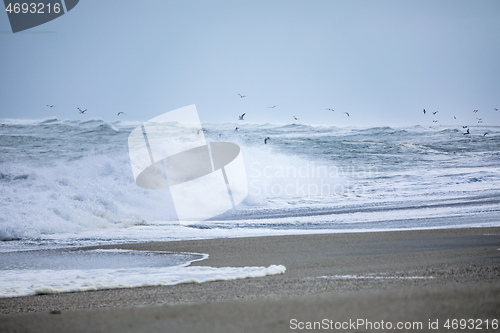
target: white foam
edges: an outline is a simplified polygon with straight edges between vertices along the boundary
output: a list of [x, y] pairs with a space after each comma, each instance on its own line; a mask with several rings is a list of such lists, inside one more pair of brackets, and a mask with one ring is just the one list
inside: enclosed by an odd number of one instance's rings
[[[295, 225], [294, 212], [388, 204], [404, 204], [408, 201], [421, 201], [423, 206], [446, 198], [477, 195], [487, 195], [498, 191], [500, 180], [497, 157], [486, 144], [497, 137], [498, 130], [492, 130], [479, 146], [462, 152], [464, 143], [456, 142], [457, 146], [437, 145], [433, 141], [444, 143], [463, 138], [461, 132], [440, 133], [426, 128], [410, 128], [408, 133], [387, 128], [364, 130], [301, 126], [249, 125], [245, 123], [207, 126], [207, 141], [230, 141], [240, 144], [248, 175], [249, 195], [231, 216], [236, 220], [242, 219], [240, 213], [248, 215], [268, 210], [270, 217], [274, 212], [289, 219], [270, 222], [286, 229]], [[2, 189], [0, 196], [0, 240], [20, 239], [28, 241], [60, 240], [67, 236], [66, 246], [75, 239], [88, 239], [91, 246], [93, 236], [97, 246], [104, 239], [112, 239], [101, 235], [112, 234], [118, 242], [122, 240], [119, 235], [126, 234], [125, 241], [144, 241], [178, 239], [178, 228], [159, 229], [143, 239], [132, 236], [141, 226], [174, 225], [175, 216], [167, 193], [158, 190], [143, 190], [135, 185], [128, 155], [126, 139], [131, 128], [123, 122], [109, 124], [100, 120], [90, 120], [85, 122], [48, 119], [42, 122], [10, 120], [4, 135], [9, 140], [3, 140], [0, 178]], [[370, 222], [378, 222], [387, 219], [436, 216], [436, 211], [415, 209], [406, 211], [342, 214], [314, 218], [317, 223], [334, 220], [345, 223]], [[356, 146], [354, 151], [346, 151], [343, 142], [369, 143], [375, 140], [385, 144], [365, 148]], [[455, 205], [453, 209], [441, 210], [438, 214], [475, 213], [473, 205], [465, 205], [459, 208]], [[185, 239], [205, 237], [205, 233], [194, 229], [183, 229]], [[399, 144], [433, 151], [401, 152]], [[246, 234], [237, 230], [231, 233], [219, 230], [223, 237]], [[262, 138], [271, 135], [271, 141], [265, 146]], [[399, 228], [419, 227], [400, 223]], [[393, 162], [395, 156], [401, 160], [401, 166]], [[243, 126], [240, 132], [233, 131], [235, 126]], [[306, 222], [313, 219], [306, 217], [298, 220]], [[381, 228], [375, 223], [372, 230]], [[254, 234], [254, 230], [248, 230], [248, 235]], [[261, 219], [252, 223], [263, 224]]]
[[249, 195], [243, 204], [250, 207], [255, 206], [263, 207], [270, 206], [277, 208], [290, 205], [290, 202], [319, 199], [318, 201], [346, 191], [346, 181], [341, 172], [334, 164], [321, 161], [315, 161], [294, 155], [288, 155], [266, 148], [251, 146], [243, 146], [242, 150], [247, 172]]
[[59, 270], [12, 270], [2, 271], [2, 278], [0, 282], [0, 297], [11, 297], [41, 294], [51, 294], [109, 289], [174, 285], [184, 283], [202, 283], [212, 281], [230, 280], [259, 277], [281, 274], [285, 273], [286, 269], [283, 265], [272, 265], [268, 267], [224, 267], [220, 268], [197, 266], [181, 266], [162, 268], [155, 268], [147, 267], [120, 269]]

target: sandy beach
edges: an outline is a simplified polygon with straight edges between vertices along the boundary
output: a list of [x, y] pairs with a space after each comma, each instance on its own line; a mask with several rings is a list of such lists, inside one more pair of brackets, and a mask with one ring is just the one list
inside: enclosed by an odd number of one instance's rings
[[159, 287], [150, 287], [32, 296], [0, 299], [0, 332], [284, 332], [313, 330], [320, 331], [384, 332], [388, 331], [409, 332], [430, 331], [434, 332], [471, 331], [496, 332], [500, 330], [495, 324], [500, 318], [500, 228], [433, 230], [240, 238], [115, 245], [106, 248], [207, 253], [209, 258], [192, 264], [201, 266], [226, 267], [285, 265], [285, 274], [256, 278]]

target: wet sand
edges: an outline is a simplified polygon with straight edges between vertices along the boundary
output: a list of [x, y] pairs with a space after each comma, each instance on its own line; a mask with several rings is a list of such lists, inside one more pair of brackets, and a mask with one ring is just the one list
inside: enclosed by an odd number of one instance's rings
[[[316, 331], [341, 329], [336, 331], [368, 332], [377, 331], [416, 332], [420, 331], [451, 332], [444, 326], [447, 319], [475, 319], [477, 325], [481, 324], [482, 332], [495, 332], [494, 319], [500, 320], [500, 228], [475, 228], [392, 232], [262, 237], [131, 244], [103, 247], [143, 250], [208, 253], [210, 258], [192, 264], [212, 267], [284, 265], [287, 269], [285, 274], [257, 278], [160, 287], [150, 287], [23, 297], [0, 299], [0, 332], [290, 332], [316, 326]], [[393, 328], [399, 323], [413, 326], [407, 329], [389, 329], [389, 322]]]

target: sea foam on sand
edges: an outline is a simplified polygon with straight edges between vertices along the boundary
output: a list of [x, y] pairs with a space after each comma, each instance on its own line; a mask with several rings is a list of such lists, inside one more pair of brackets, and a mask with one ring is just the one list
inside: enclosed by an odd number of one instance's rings
[[94, 269], [80, 270], [76, 269], [66, 270], [7, 270], [2, 272], [2, 278], [0, 282], [0, 298], [43, 294], [49, 294], [108, 289], [172, 285], [184, 283], [200, 283], [212, 281], [231, 280], [282, 274], [287, 270], [283, 265], [272, 265], [268, 267], [223, 267], [219, 268], [198, 266], [187, 267], [183, 266], [165, 267], [141, 267], [121, 269]]

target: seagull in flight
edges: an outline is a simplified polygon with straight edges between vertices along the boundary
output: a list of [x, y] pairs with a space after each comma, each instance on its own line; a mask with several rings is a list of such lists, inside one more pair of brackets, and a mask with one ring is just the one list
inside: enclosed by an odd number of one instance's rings
[[435, 115], [440, 111], [436, 111], [432, 113], [434, 114], [432, 115]]
[[238, 93], [239, 97], [242, 98], [246, 97], [246, 95], [242, 95]]
[[335, 110], [330, 108], [326, 108], [326, 110], [328, 110], [334, 112]]
[[350, 117], [350, 114], [347, 112], [343, 112], [349, 117]]
[[495, 111], [498, 111], [498, 108], [494, 108]]
[[46, 105], [51, 108], [55, 107], [55, 105]]
[[423, 108], [423, 113], [426, 114], [426, 110], [424, 109]]
[[292, 117], [296, 120], [297, 120], [299, 119], [295, 116]]
[[487, 132], [486, 132], [482, 135], [485, 136], [489, 133]]
[[243, 113], [243, 114], [239, 116], [239, 120], [244, 120], [244, 115], [245, 117], [246, 113]]
[[264, 140], [264, 143], [267, 144], [267, 141], [270, 140], [270, 137], [266, 137]]
[[278, 106], [276, 105], [272, 105], [274, 106], [266, 107], [269, 108], [273, 109]]
[[474, 112], [475, 113], [476, 113], [480, 110], [476, 109], [472, 111]]
[[469, 129], [468, 128], [466, 133], [462, 133], [465, 135], [471, 134], [470, 133]]
[[117, 115], [118, 116], [122, 114], [126, 115], [126, 113], [124, 112], [118, 112]]
[[81, 114], [86, 114], [84, 113], [88, 110], [87, 109], [81, 110], [79, 107], [77, 108], [78, 110]]

